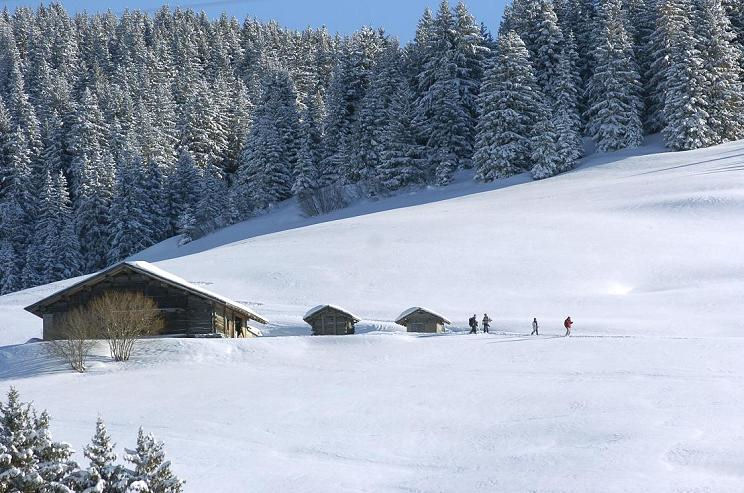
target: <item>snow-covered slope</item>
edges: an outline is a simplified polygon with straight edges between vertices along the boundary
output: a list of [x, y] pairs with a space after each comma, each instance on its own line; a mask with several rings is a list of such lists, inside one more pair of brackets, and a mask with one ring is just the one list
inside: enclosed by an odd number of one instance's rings
[[78, 451], [90, 440], [98, 414], [106, 419], [120, 455], [124, 446], [132, 447], [140, 425], [166, 442], [168, 456], [190, 492], [314, 493], [321, 492], [598, 492], [740, 492], [744, 477], [744, 423], [740, 417], [744, 393], [743, 338], [578, 337], [481, 335], [420, 336], [376, 333], [353, 336], [264, 338], [248, 340], [148, 340], [132, 362], [124, 365], [102, 360], [86, 376], [71, 373], [42, 354], [40, 344], [0, 348], [0, 376], [19, 389], [23, 397], [50, 411], [54, 436], [72, 443]]
[[[43, 352], [45, 343], [0, 347], [0, 391], [11, 385], [52, 414], [55, 435], [81, 449], [91, 435], [97, 414], [105, 418], [120, 449], [132, 445], [139, 425], [165, 441], [176, 472], [187, 480], [187, 491], [502, 492], [520, 491], [623, 492], [740, 491], [744, 476], [742, 401], [744, 397], [744, 256], [740, 251], [744, 211], [744, 141], [699, 151], [663, 154], [657, 143], [638, 150], [591, 157], [575, 172], [536, 183], [521, 177], [490, 185], [472, 184], [465, 173], [455, 185], [358, 205], [325, 217], [304, 220], [291, 202], [266, 216], [234, 226], [180, 248], [172, 238], [136, 257], [244, 304], [273, 320], [267, 334], [308, 334], [301, 315], [317, 304], [334, 303], [361, 316], [360, 335], [333, 337], [274, 337], [245, 340], [144, 340], [133, 361], [123, 365], [110, 362], [102, 346], [88, 375], [73, 374]], [[70, 280], [0, 297], [0, 342], [11, 345], [40, 334], [41, 321], [21, 308], [74, 281]], [[402, 334], [391, 321], [409, 306], [425, 306], [453, 320], [453, 333], [439, 336]], [[471, 336], [458, 332], [472, 312], [490, 314], [496, 334]], [[555, 337], [566, 314], [575, 319], [574, 338]], [[541, 320], [541, 337], [528, 337], [532, 316]]]
[[[459, 183], [442, 190], [430, 190], [362, 204], [321, 218], [303, 219], [293, 203], [283, 204], [269, 215], [241, 223], [180, 248], [175, 238], [155, 246], [137, 256], [179, 276], [248, 305], [274, 322], [268, 334], [306, 334], [308, 329], [301, 319], [306, 310], [319, 304], [337, 304], [370, 321], [389, 321], [409, 306], [428, 306], [461, 325], [471, 314], [487, 312], [494, 320], [494, 327], [513, 330], [526, 328], [535, 316], [547, 327], [557, 327], [568, 314], [574, 318], [578, 333], [739, 335], [743, 330], [744, 256], [738, 253], [744, 222], [744, 141], [703, 150], [681, 153], [663, 153], [657, 142], [640, 149], [591, 157], [577, 171], [535, 183], [520, 177], [498, 184], [476, 185], [464, 175]], [[40, 321], [20, 309], [66, 282], [1, 297], [0, 342], [20, 342], [39, 334]]]

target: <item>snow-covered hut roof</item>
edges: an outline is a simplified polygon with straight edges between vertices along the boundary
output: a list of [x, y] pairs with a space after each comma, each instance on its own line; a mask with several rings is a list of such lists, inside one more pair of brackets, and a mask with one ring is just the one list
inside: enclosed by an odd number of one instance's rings
[[402, 312], [396, 319], [394, 323], [400, 324], [408, 317], [413, 314], [419, 311], [427, 313], [441, 319], [445, 324], [451, 324], [451, 322], [445, 317], [438, 313], [423, 307], [412, 307]]
[[131, 269], [204, 298], [221, 303], [234, 310], [252, 319], [264, 324], [268, 321], [251, 309], [228, 298], [193, 284], [146, 261], [125, 261], [103, 270], [57, 292], [25, 308], [28, 311], [40, 316], [39, 308], [57, 299], [63, 294], [73, 292], [89, 284], [93, 284], [99, 280], [123, 269]]
[[327, 308], [330, 308], [345, 314], [351, 318], [356, 322], [360, 322], [361, 318], [346, 310], [335, 305], [323, 304], [325, 305], [319, 305], [312, 308], [304, 315], [303, 320], [306, 321], [314, 315], [319, 312]]

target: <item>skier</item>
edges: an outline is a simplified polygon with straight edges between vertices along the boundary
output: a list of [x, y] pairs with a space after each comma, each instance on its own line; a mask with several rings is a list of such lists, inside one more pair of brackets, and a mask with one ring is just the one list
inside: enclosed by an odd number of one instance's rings
[[532, 327], [533, 329], [530, 335], [539, 335], [539, 327], [538, 322], [536, 318], [533, 318]]
[[483, 326], [483, 329], [484, 333], [489, 333], [490, 322], [493, 320], [489, 318], [487, 314], [484, 314], [482, 322]]
[[573, 323], [570, 316], [568, 316], [564, 322], [564, 327], [566, 328], [566, 332], [565, 336], [570, 336], [571, 332], [571, 328]]
[[478, 324], [475, 313], [469, 320], [469, 325], [471, 328], [470, 334], [477, 334], [477, 330]]

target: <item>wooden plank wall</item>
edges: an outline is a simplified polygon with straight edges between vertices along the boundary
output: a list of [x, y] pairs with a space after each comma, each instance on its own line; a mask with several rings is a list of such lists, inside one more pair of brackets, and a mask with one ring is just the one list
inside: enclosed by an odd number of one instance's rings
[[141, 292], [147, 296], [153, 298], [157, 304], [165, 321], [164, 328], [161, 333], [165, 335], [170, 334], [207, 334], [213, 331], [212, 315], [213, 311], [212, 303], [192, 294], [138, 273], [126, 271], [107, 278], [96, 284], [62, 299], [45, 308], [45, 312], [53, 315], [44, 325], [44, 338], [51, 336], [55, 332], [54, 324], [60, 320], [65, 312], [72, 308], [84, 305], [92, 298], [110, 290], [120, 290]]

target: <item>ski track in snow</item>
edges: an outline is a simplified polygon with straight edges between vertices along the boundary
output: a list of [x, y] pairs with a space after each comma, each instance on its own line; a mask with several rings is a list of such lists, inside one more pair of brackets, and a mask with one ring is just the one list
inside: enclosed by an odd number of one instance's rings
[[[81, 450], [93, 433], [97, 414], [105, 419], [121, 453], [124, 446], [133, 447], [139, 425], [164, 440], [177, 473], [188, 481], [186, 491], [501, 492], [741, 492], [744, 481], [744, 362], [744, 256], [740, 251], [744, 210], [744, 141], [684, 153], [665, 153], [654, 139], [644, 148], [591, 156], [575, 171], [535, 183], [522, 176], [486, 185], [473, 183], [464, 171], [452, 187], [428, 189], [364, 203], [318, 218], [302, 218], [294, 201], [278, 205], [272, 213], [225, 229], [179, 248], [177, 237], [154, 246], [131, 259], [153, 261], [163, 269], [251, 307], [272, 322], [262, 331], [269, 336], [309, 335], [301, 316], [316, 304], [336, 304], [364, 318], [355, 337], [270, 337], [248, 340], [145, 340], [130, 364], [113, 364], [100, 346], [86, 375], [74, 374], [44, 352], [45, 343], [21, 344], [40, 335], [41, 321], [22, 308], [75, 281], [68, 280], [0, 297], [0, 391], [14, 384], [25, 398], [50, 411], [54, 435]], [[391, 320], [410, 306], [426, 306], [453, 320], [449, 334], [407, 335]], [[466, 319], [474, 312], [492, 317], [492, 334], [468, 336]], [[571, 337], [563, 337], [562, 320], [570, 314], [575, 322]], [[529, 336], [532, 316], [541, 321], [540, 337]]]

